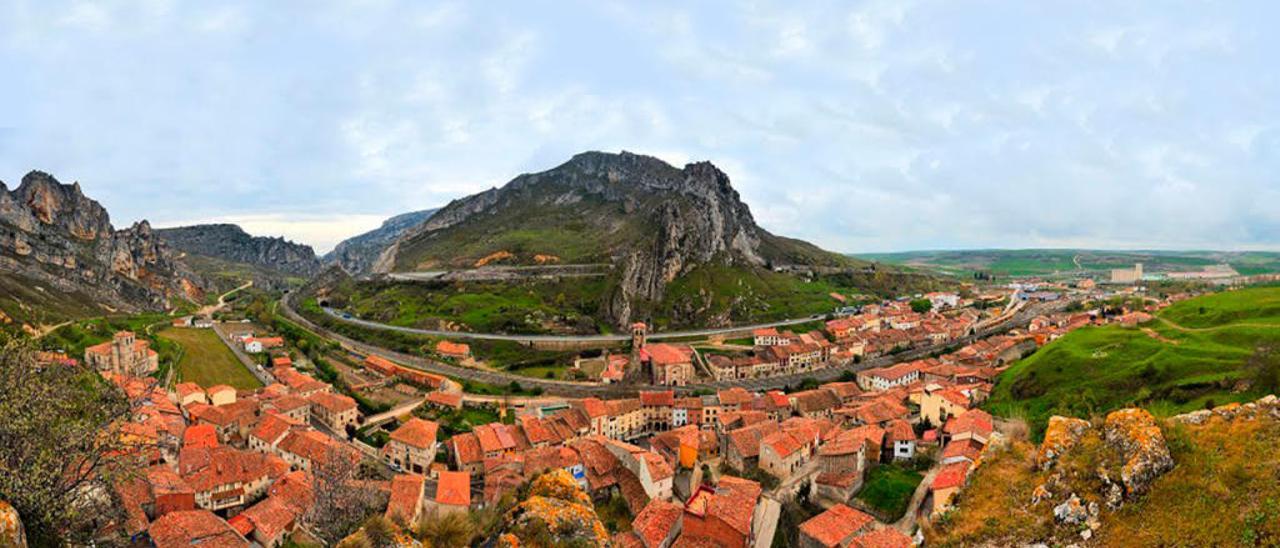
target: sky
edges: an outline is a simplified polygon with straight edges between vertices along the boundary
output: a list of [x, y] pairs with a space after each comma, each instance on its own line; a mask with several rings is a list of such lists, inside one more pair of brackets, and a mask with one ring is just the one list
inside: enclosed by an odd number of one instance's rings
[[33, 168], [75, 182], [108, 208], [117, 227], [145, 218], [157, 227], [217, 221], [310, 244], [321, 252], [397, 213], [432, 207], [501, 184], [518, 174], [552, 168], [585, 149], [647, 153], [676, 164], [707, 159], [725, 171], [764, 228], [842, 252], [1008, 247], [1280, 249], [1280, 35], [1278, 2], [938, 0], [726, 2], [590, 1], [397, 2], [390, 0], [233, 2], [0, 0], [0, 178], [12, 188]]

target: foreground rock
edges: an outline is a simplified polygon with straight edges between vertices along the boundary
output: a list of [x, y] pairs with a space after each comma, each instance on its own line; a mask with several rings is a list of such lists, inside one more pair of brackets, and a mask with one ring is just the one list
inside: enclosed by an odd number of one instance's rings
[[1105, 428], [1105, 438], [1108, 445], [1122, 452], [1125, 458], [1121, 474], [1126, 497], [1131, 497], [1144, 494], [1155, 479], [1173, 468], [1174, 462], [1166, 444], [1164, 436], [1154, 418], [1148, 411], [1141, 409], [1125, 409], [1111, 413], [1106, 417]]
[[527, 499], [521, 502], [506, 515], [502, 534], [498, 538], [497, 546], [512, 548], [520, 546], [542, 547], [563, 546], [608, 546], [609, 534], [596, 513], [590, 498], [577, 484], [571, 475], [562, 468], [541, 476], [534, 481]]

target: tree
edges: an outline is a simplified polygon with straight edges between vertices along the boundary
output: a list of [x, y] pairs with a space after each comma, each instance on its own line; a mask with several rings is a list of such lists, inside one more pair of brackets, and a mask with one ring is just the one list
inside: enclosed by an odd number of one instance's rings
[[119, 432], [131, 414], [131, 404], [123, 391], [87, 368], [58, 365], [44, 367], [37, 363], [30, 340], [0, 336], [0, 418], [0, 485], [0, 497], [12, 504], [22, 519], [32, 546], [87, 543], [102, 524], [118, 515], [118, 506], [105, 494], [114, 492], [113, 484], [126, 480], [130, 472], [139, 468], [135, 453], [125, 444]]
[[324, 457], [312, 463], [313, 486], [315, 495], [315, 502], [309, 512], [304, 516], [304, 520], [311, 531], [328, 545], [334, 545], [357, 530], [367, 519], [386, 507], [387, 497], [378, 490], [369, 488], [360, 481], [360, 459], [344, 446], [335, 446]]
[[1266, 394], [1275, 394], [1280, 392], [1280, 353], [1271, 345], [1258, 347], [1246, 363], [1246, 370], [1253, 390]]
[[928, 299], [922, 299], [924, 298], [910, 301], [910, 306], [913, 311], [917, 313], [926, 313], [932, 309], [932, 302]]

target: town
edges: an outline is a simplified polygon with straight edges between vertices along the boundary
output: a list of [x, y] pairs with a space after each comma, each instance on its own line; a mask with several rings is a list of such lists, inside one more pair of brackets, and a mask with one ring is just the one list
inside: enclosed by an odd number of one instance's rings
[[[135, 406], [124, 434], [144, 466], [137, 477], [115, 485], [129, 519], [118, 525], [126, 535], [165, 547], [211, 542], [251, 543], [269, 548], [312, 537], [303, 519], [316, 503], [316, 490], [338, 470], [377, 495], [380, 514], [404, 529], [446, 514], [507, 505], [518, 488], [541, 475], [560, 470], [600, 505], [615, 501], [628, 522], [608, 522], [613, 545], [655, 547], [685, 545], [768, 546], [780, 537], [803, 546], [911, 546], [921, 541], [918, 524], [944, 512], [993, 439], [1001, 436], [1002, 421], [978, 408], [1007, 366], [1076, 328], [1110, 322], [1130, 325], [1149, 320], [1149, 313], [1190, 295], [1176, 295], [1134, 311], [1068, 310], [1064, 304], [1134, 293], [1135, 286], [1101, 290], [1090, 284], [1017, 286], [967, 298], [945, 292], [863, 306], [803, 333], [759, 327], [742, 344], [719, 337], [699, 343], [648, 343], [644, 324], [633, 325], [631, 356], [607, 355], [603, 384], [624, 382], [634, 367], [658, 389], [641, 389], [635, 397], [481, 396], [464, 392], [459, 382], [373, 354], [363, 355], [357, 367], [367, 382], [355, 388], [407, 385], [418, 400], [379, 415], [363, 414], [347, 382], [339, 389], [313, 375], [317, 365], [298, 349], [299, 337], [255, 331], [249, 324], [186, 316], [173, 321], [172, 329], [217, 330], [238, 355], [263, 357], [247, 363], [264, 377], [263, 387], [252, 390], [156, 380], [157, 353], [131, 332], [117, 332], [110, 341], [86, 348], [82, 362], [125, 391]], [[1006, 319], [1036, 301], [1053, 303], [1056, 310], [1034, 315], [1024, 324], [924, 358], [864, 368], [863, 361], [918, 347], [941, 348], [975, 334], [983, 320]], [[845, 368], [840, 380], [758, 392], [742, 388], [696, 389], [700, 380], [731, 381], [812, 372], [828, 367]], [[438, 420], [469, 410], [494, 421], [463, 426]], [[78, 359], [45, 351], [42, 363], [80, 368]], [[798, 501], [821, 512], [792, 524]], [[467, 344], [448, 342], [435, 350], [466, 356]], [[994, 308], [975, 308], [985, 300], [1006, 303]]]

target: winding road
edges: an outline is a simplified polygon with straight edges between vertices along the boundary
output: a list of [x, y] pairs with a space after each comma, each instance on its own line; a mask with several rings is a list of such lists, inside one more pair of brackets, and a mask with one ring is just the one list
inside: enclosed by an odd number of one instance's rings
[[[642, 390], [672, 390], [684, 394], [700, 390], [719, 390], [735, 387], [741, 387], [751, 391], [763, 391], [797, 385], [809, 378], [822, 382], [835, 381], [841, 374], [923, 358], [957, 344], [964, 344], [1014, 328], [1026, 325], [1035, 316], [1065, 306], [1066, 302], [1042, 303], [1026, 306], [1005, 321], [949, 343], [918, 348], [895, 354], [871, 358], [859, 363], [832, 366], [811, 372], [754, 379], [712, 381], [678, 387], [648, 384], [603, 384], [534, 378], [504, 371], [473, 369], [394, 351], [352, 339], [317, 325], [296, 312], [286, 296], [281, 299], [279, 309], [287, 318], [321, 337], [336, 341], [346, 349], [360, 355], [377, 355], [409, 367], [454, 378], [495, 385], [505, 385], [513, 381], [526, 388], [541, 388], [546, 395], [570, 397], [583, 397], [592, 396], [606, 398], [630, 397]], [[718, 329], [685, 332], [681, 335], [665, 334], [669, 336], [689, 336], [701, 332], [724, 332]], [[488, 335], [514, 338], [502, 340], [522, 340], [531, 336], [505, 335]]]
[[[461, 339], [506, 341], [524, 343], [552, 342], [575, 343], [607, 343], [629, 341], [631, 335], [532, 335], [483, 333], [425, 329], [391, 325], [357, 318], [324, 306], [325, 313], [340, 321], [372, 329], [397, 331], [413, 334]], [[663, 340], [743, 333], [763, 328], [790, 326], [824, 319], [825, 315], [820, 314], [801, 318], [744, 326], [652, 333], [645, 336], [649, 340]]]

